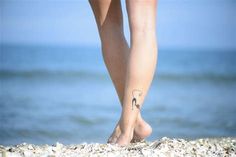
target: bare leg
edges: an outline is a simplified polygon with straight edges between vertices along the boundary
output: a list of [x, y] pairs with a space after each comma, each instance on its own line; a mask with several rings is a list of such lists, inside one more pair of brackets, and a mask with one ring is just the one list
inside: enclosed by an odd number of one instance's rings
[[131, 51], [128, 59], [125, 83], [124, 95], [122, 113], [120, 120], [121, 133], [116, 143], [120, 145], [125, 145], [129, 144], [133, 137], [133, 134], [137, 119], [139, 113], [150, 85], [153, 78], [154, 73], [156, 65], [157, 57], [156, 30], [156, 0], [126, 0], [127, 9], [128, 13], [130, 29], [131, 33]]
[[[123, 29], [123, 20], [120, 2], [120, 0], [89, 0], [90, 4], [93, 10], [96, 20], [100, 36], [102, 43], [102, 48], [103, 56], [105, 63], [110, 75], [120, 100], [122, 106], [124, 93], [125, 79], [126, 77], [127, 61], [130, 51], [130, 50], [124, 36]], [[150, 135], [152, 130], [150, 126], [143, 120], [140, 113], [138, 115], [137, 122], [134, 133], [135, 135], [135, 140], [143, 139]], [[118, 122], [113, 132], [107, 142], [115, 143], [121, 132], [120, 129], [119, 122]]]

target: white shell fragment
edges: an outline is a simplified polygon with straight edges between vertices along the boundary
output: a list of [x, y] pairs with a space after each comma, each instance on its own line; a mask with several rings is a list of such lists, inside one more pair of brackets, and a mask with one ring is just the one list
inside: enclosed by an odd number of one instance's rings
[[216, 138], [212, 139], [208, 138], [204, 139], [190, 140], [192, 141], [181, 139], [171, 139], [164, 136], [162, 139], [151, 142], [144, 141], [130, 144], [130, 145], [123, 147], [113, 144], [86, 143], [70, 145], [64, 145], [58, 142], [52, 146], [48, 145], [36, 145], [23, 143], [18, 145], [12, 146], [0, 146], [0, 157], [59, 157], [83, 157], [88, 156], [97, 157], [110, 156], [114, 157], [123, 156], [136, 156], [134, 157], [143, 156], [151, 156], [162, 157], [168, 156], [172, 157], [193, 156], [206, 156], [217, 157], [223, 156], [236, 157], [236, 138]]

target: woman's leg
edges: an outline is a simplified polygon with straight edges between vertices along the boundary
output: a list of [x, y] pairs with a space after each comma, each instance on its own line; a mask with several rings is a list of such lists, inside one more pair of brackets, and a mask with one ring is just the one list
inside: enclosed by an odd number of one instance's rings
[[131, 49], [127, 65], [123, 103], [122, 114], [120, 120], [121, 134], [116, 142], [120, 145], [125, 145], [129, 143], [133, 137], [133, 134], [137, 118], [152, 80], [154, 75], [156, 65], [157, 57], [156, 24], [156, 0], [126, 0], [127, 9], [131, 34]]
[[[123, 21], [120, 0], [89, 0], [90, 4], [93, 10], [96, 20], [101, 40], [102, 44], [102, 50], [105, 63], [119, 97], [122, 106], [124, 93], [125, 79], [126, 78], [127, 60], [130, 51], [127, 43], [124, 36], [123, 29]], [[135, 139], [142, 139], [146, 137], [151, 134], [151, 128], [142, 118], [139, 112], [135, 129]], [[111, 136], [107, 142], [115, 142], [117, 138], [121, 133], [119, 125], [119, 122], [118, 122]]]

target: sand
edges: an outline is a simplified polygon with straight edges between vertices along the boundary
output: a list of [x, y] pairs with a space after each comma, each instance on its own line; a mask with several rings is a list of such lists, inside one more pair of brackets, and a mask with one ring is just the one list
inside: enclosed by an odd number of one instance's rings
[[58, 142], [53, 145], [36, 145], [23, 143], [18, 145], [10, 146], [0, 146], [0, 157], [56, 157], [77, 157], [92, 156], [96, 157], [99, 156], [103, 157], [108, 156], [136, 156], [134, 157], [143, 156], [155, 156], [159, 157], [168, 156], [172, 157], [185, 156], [196, 156], [203, 157], [207, 156], [214, 157], [220, 156], [231, 157], [236, 157], [236, 138], [209, 138], [193, 140], [175, 139], [171, 139], [164, 136], [162, 139], [151, 142], [145, 141], [130, 144], [129, 146], [122, 147], [112, 144], [87, 143], [68, 145], [64, 145]]

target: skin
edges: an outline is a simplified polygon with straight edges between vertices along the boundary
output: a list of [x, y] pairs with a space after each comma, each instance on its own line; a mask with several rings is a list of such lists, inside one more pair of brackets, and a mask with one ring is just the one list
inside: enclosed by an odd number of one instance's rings
[[144, 139], [151, 134], [152, 130], [151, 126], [143, 120], [140, 110], [144, 101], [146, 95], [152, 81], [155, 70], [157, 59], [157, 48], [155, 32], [156, 24], [156, 0], [126, 0], [127, 9], [131, 36], [131, 47], [130, 49], [124, 36], [123, 25], [123, 20], [120, 0], [89, 0], [92, 9], [95, 16], [96, 21], [101, 41], [103, 57], [110, 76], [117, 92], [122, 108], [121, 116], [112, 134], [108, 140], [109, 143], [116, 143], [121, 146], [126, 145], [133, 141]]

